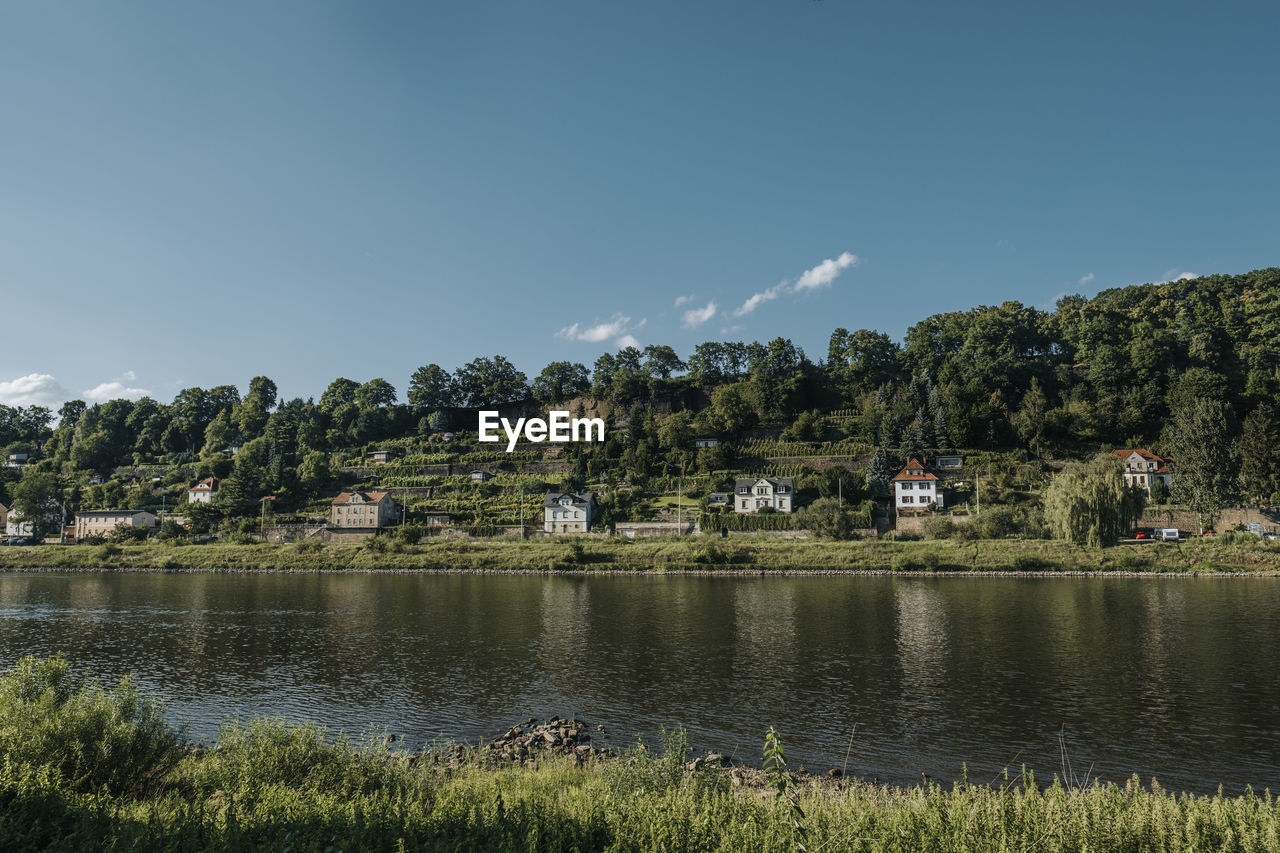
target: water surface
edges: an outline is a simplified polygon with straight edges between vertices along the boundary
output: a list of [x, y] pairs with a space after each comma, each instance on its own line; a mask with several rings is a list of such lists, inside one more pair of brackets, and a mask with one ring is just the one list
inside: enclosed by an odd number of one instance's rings
[[1133, 773], [1183, 791], [1280, 787], [1280, 584], [1273, 579], [1195, 579], [791, 577], [787, 578], [563, 577], [481, 575], [205, 575], [103, 574], [0, 574], [0, 668], [27, 654], [62, 653], [92, 676], [113, 680], [128, 672], [166, 699], [169, 717], [196, 739], [213, 739], [219, 721], [267, 714], [314, 720], [354, 733], [373, 729], [398, 733], [413, 747], [435, 738], [490, 737], [528, 716], [571, 715], [607, 724], [614, 746], [654, 737], [662, 726], [684, 725], [696, 746], [722, 749], [757, 762], [765, 728], [777, 725], [793, 763], [821, 772], [846, 765], [852, 774], [894, 782], [957, 778], [966, 762], [971, 778], [985, 781], [1024, 763], [1045, 780], [1065, 769], [1059, 746], [1064, 742], [1073, 773], [1122, 781]]

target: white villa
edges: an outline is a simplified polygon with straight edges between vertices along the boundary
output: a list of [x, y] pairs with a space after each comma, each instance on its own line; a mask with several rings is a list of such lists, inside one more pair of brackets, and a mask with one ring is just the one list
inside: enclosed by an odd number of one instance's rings
[[737, 513], [755, 513], [764, 508], [770, 508], [778, 512], [789, 513], [794, 510], [794, 486], [792, 478], [762, 478], [739, 478], [735, 480], [734, 499], [734, 508]]
[[214, 477], [209, 477], [200, 481], [188, 490], [188, 503], [196, 503], [211, 504], [213, 499], [217, 493], [217, 483]]
[[893, 479], [895, 498], [895, 506], [898, 511], [906, 511], [927, 509], [931, 503], [941, 508], [944, 504], [939, 479], [936, 475], [928, 471], [918, 459], [912, 457]]
[[588, 531], [593, 520], [595, 508], [595, 493], [589, 492], [579, 494], [550, 492], [544, 500], [544, 531], [553, 534], [584, 533]]
[[1171, 458], [1158, 456], [1143, 448], [1134, 449], [1118, 449], [1111, 452], [1124, 463], [1124, 476], [1126, 485], [1137, 485], [1143, 487], [1150, 495], [1151, 487], [1157, 479], [1163, 481], [1166, 488], [1171, 488], [1172, 480], [1170, 469], [1172, 462]]

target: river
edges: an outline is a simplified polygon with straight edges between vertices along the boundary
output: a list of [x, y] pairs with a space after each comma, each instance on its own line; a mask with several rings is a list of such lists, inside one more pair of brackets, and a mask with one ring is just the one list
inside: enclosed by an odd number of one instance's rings
[[106, 682], [132, 672], [143, 687], [164, 697], [169, 718], [193, 739], [213, 740], [222, 720], [264, 715], [317, 720], [333, 730], [391, 732], [413, 749], [433, 740], [489, 737], [530, 716], [571, 715], [607, 726], [612, 746], [655, 739], [661, 727], [685, 726], [693, 744], [758, 762], [765, 729], [777, 726], [792, 763], [816, 772], [845, 767], [851, 775], [898, 783], [956, 779], [966, 764], [972, 781], [990, 781], [1025, 764], [1046, 782], [1056, 773], [1122, 782], [1134, 773], [1180, 791], [1280, 789], [1280, 582], [1264, 578], [1016, 578], [770, 577], [255, 574], [0, 574], [0, 668], [27, 654], [64, 653], [78, 669]]

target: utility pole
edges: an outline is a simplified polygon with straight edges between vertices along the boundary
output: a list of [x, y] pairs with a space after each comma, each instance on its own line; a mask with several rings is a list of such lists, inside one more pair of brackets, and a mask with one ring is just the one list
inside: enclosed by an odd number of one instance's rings
[[980, 514], [981, 505], [980, 500], [980, 473], [975, 472], [975, 488], [976, 504], [975, 515]]
[[526, 538], [525, 533], [525, 529], [524, 512], [525, 508], [524, 503], [524, 485], [522, 481], [520, 488], [519, 498], [520, 508], [520, 517], [521, 539], [523, 540]]

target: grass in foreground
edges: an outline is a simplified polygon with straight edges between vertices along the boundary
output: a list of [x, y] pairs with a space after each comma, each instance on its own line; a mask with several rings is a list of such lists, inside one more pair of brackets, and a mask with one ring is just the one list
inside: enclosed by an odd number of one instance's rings
[[[445, 754], [395, 755], [377, 743], [364, 746], [327, 738], [323, 729], [268, 720], [224, 727], [217, 748], [194, 752], [179, 746], [173, 733], [155, 724], [157, 708], [126, 684], [107, 690], [71, 679], [65, 661], [25, 659], [0, 681], [0, 850], [195, 850], [754, 851], [919, 851], [1280, 851], [1280, 806], [1269, 796], [1180, 796], [1137, 783], [1074, 788], [1056, 782], [1041, 791], [1028, 775], [1000, 785], [894, 788], [793, 777], [780, 767], [771, 775], [716, 768], [687, 771], [683, 739], [671, 736], [662, 755], [638, 749], [615, 759], [578, 765], [567, 759], [496, 768], [452, 760]], [[31, 726], [57, 735], [28, 742]]]

